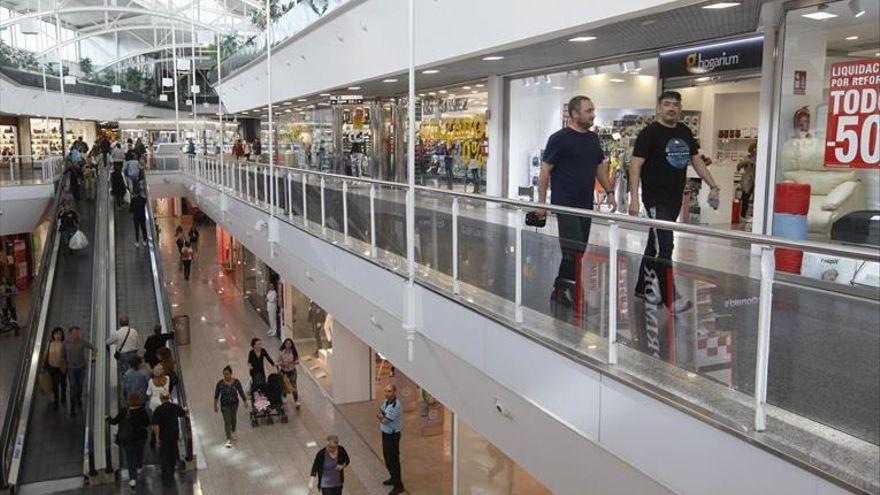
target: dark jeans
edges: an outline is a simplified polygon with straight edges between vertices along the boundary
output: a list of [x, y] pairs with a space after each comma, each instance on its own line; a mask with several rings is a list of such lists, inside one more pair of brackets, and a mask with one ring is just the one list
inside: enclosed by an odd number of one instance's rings
[[557, 218], [560, 245], [562, 256], [554, 288], [561, 288], [575, 284], [578, 278], [577, 265], [578, 258], [585, 252], [589, 239], [591, 224], [591, 219], [577, 216], [560, 214]]
[[400, 432], [392, 433], [391, 434], [382, 432], [382, 441], [383, 455], [386, 467], [389, 472], [391, 480], [395, 487], [402, 488], [402, 484], [399, 446], [400, 442]]
[[138, 469], [142, 468], [143, 464], [145, 441], [144, 439], [139, 439], [123, 445], [126, 460], [126, 464], [130, 479], [136, 479]]
[[[646, 302], [654, 304], [664, 303], [668, 307], [674, 300], [674, 284], [671, 261], [674, 247], [674, 233], [668, 229], [650, 229], [646, 247], [639, 272], [636, 293], [645, 297]], [[670, 205], [644, 203], [650, 218], [662, 220], [675, 221], [679, 216], [681, 205], [680, 201]]]
[[60, 402], [65, 402], [66, 394], [66, 388], [65, 390], [66, 382], [65, 375], [60, 368], [47, 365], [47, 370], [52, 380], [53, 400], [56, 405]]
[[145, 244], [147, 240], [146, 219], [144, 218], [133, 218], [134, 228], [135, 226], [135, 232], [136, 242], [139, 242], [142, 235]]
[[77, 407], [81, 405], [82, 388], [83, 386], [86, 369], [87, 368], [84, 367], [80, 368], [67, 368], [67, 378], [70, 390], [69, 391], [71, 410], [74, 411]]
[[747, 217], [748, 210], [751, 204], [751, 201], [753, 197], [754, 191], [742, 191], [741, 196], [741, 210], [740, 215], [743, 219]]
[[470, 171], [472, 175], [474, 184], [473, 194], [478, 194], [480, 191], [481, 182], [480, 177], [480, 168], [471, 168]]
[[178, 444], [176, 440], [172, 442], [163, 441], [159, 450], [160, 461], [162, 482], [166, 485], [174, 484], [175, 480], [174, 475], [177, 464], [179, 460]]
[[182, 260], [185, 280], [189, 280], [190, 276], [192, 260]]
[[13, 321], [17, 321], [17, 313], [13, 297], [10, 297], [5, 300], [2, 312], [3, 315]]
[[134, 357], [138, 355], [138, 351], [130, 351], [120, 354], [120, 357], [117, 363], [119, 370], [120, 375], [124, 374], [127, 370], [131, 368], [131, 362]]
[[342, 492], [343, 488], [344, 487], [341, 486], [337, 487], [325, 488], [321, 488], [321, 494], [324, 495], [342, 495], [343, 491]]
[[72, 229], [63, 229], [60, 231], [61, 235], [61, 243], [63, 247], [68, 247], [70, 240], [77, 230], [76, 227]]
[[118, 208], [122, 208], [124, 204], [124, 196], [125, 192], [123, 191], [120, 193], [114, 193], [114, 197], [116, 206]]

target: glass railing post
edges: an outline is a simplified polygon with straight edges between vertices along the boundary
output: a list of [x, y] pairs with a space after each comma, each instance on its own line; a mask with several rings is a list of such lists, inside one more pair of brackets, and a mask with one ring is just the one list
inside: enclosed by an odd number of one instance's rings
[[375, 224], [375, 203], [376, 193], [374, 184], [370, 184], [369, 197], [370, 223], [370, 234], [371, 256], [375, 258], [377, 256]]
[[343, 216], [343, 228], [344, 242], [347, 246], [349, 244], [348, 233], [348, 202], [347, 198], [348, 188], [348, 182], [343, 180], [342, 189], [342, 194]]
[[325, 178], [322, 176], [320, 179], [320, 197], [321, 219], [321, 223], [322, 235], [326, 235], [326, 222], [325, 199]]
[[761, 246], [761, 273], [758, 322], [758, 333], [755, 378], [755, 431], [762, 431], [766, 430], [766, 409], [769, 356], [773, 286], [775, 271], [775, 261], [773, 248], [769, 246]]
[[287, 201], [288, 220], [293, 221], [293, 216], [294, 216], [292, 208], [292, 175], [290, 171], [286, 171]]
[[14, 168], [13, 161], [10, 161], [9, 166], [10, 177], [10, 181], [13, 182], [15, 181]]
[[247, 164], [241, 165], [244, 169], [245, 187], [244, 192], [244, 196], [247, 201], [250, 201], [250, 172]]
[[304, 228], [308, 228], [308, 222], [307, 199], [307, 176], [304, 171], [302, 174], [302, 200], [303, 220], [303, 224]]
[[523, 322], [522, 288], [522, 246], [523, 226], [525, 221], [524, 210], [521, 208], [517, 208], [516, 223], [515, 256], [515, 281], [516, 285], [515, 300], [515, 320], [518, 324]]
[[270, 194], [269, 172], [269, 168], [267, 167], [262, 171], [264, 188], [263, 193], [263, 203], [268, 206], [271, 201]]
[[453, 280], [452, 285], [454, 294], [459, 296], [460, 290], [458, 252], [459, 247], [458, 244], [458, 228], [459, 206], [459, 201], [458, 197], [453, 197], [452, 202], [452, 276]]
[[619, 227], [616, 222], [611, 222], [609, 228], [609, 271], [608, 282], [609, 286], [608, 295], [608, 364], [617, 364], [618, 359], [617, 338], [617, 318], [618, 284], [617, 280], [618, 266], [618, 231]]

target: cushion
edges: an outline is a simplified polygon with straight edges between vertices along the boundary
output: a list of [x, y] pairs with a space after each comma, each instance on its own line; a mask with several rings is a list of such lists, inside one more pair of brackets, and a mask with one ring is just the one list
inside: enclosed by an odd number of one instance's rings
[[810, 207], [808, 213], [808, 231], [814, 233], [823, 233], [831, 230], [831, 223], [834, 213], [830, 211], [823, 210], [821, 206], [823, 201], [823, 197], [812, 196]]
[[828, 211], [832, 211], [836, 210], [854, 193], [858, 183], [854, 181], [848, 181], [841, 184], [831, 191], [825, 198], [821, 206], [822, 209]]
[[840, 170], [834, 169], [824, 169], [824, 171], [818, 171], [796, 170], [784, 172], [784, 178], [788, 180], [793, 180], [798, 183], [809, 184], [813, 195], [828, 195], [837, 187], [846, 182], [858, 180], [855, 172], [849, 169]]

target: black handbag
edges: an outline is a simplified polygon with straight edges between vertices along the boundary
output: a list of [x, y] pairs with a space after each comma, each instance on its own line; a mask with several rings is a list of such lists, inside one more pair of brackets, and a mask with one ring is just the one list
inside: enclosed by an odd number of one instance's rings
[[114, 353], [114, 359], [119, 360], [121, 356], [121, 353], [119, 349], [123, 348], [130, 334], [131, 330], [130, 326], [129, 328], [124, 339], [122, 343], [117, 349]]
[[540, 217], [536, 212], [532, 211], [527, 213], [525, 217], [525, 225], [538, 228], [542, 228], [546, 226], [546, 215]]

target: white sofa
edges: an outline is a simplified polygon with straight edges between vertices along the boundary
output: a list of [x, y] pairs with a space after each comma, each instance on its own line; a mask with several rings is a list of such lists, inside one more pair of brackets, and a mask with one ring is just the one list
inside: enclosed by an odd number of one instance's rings
[[780, 157], [782, 175], [779, 180], [789, 180], [811, 186], [811, 195], [808, 216], [808, 230], [810, 234], [825, 238], [830, 237], [831, 227], [836, 220], [849, 213], [866, 209], [866, 201], [864, 189], [855, 171], [847, 168], [837, 169], [824, 167], [824, 149], [822, 140], [812, 138], [790, 139], [783, 144]]

